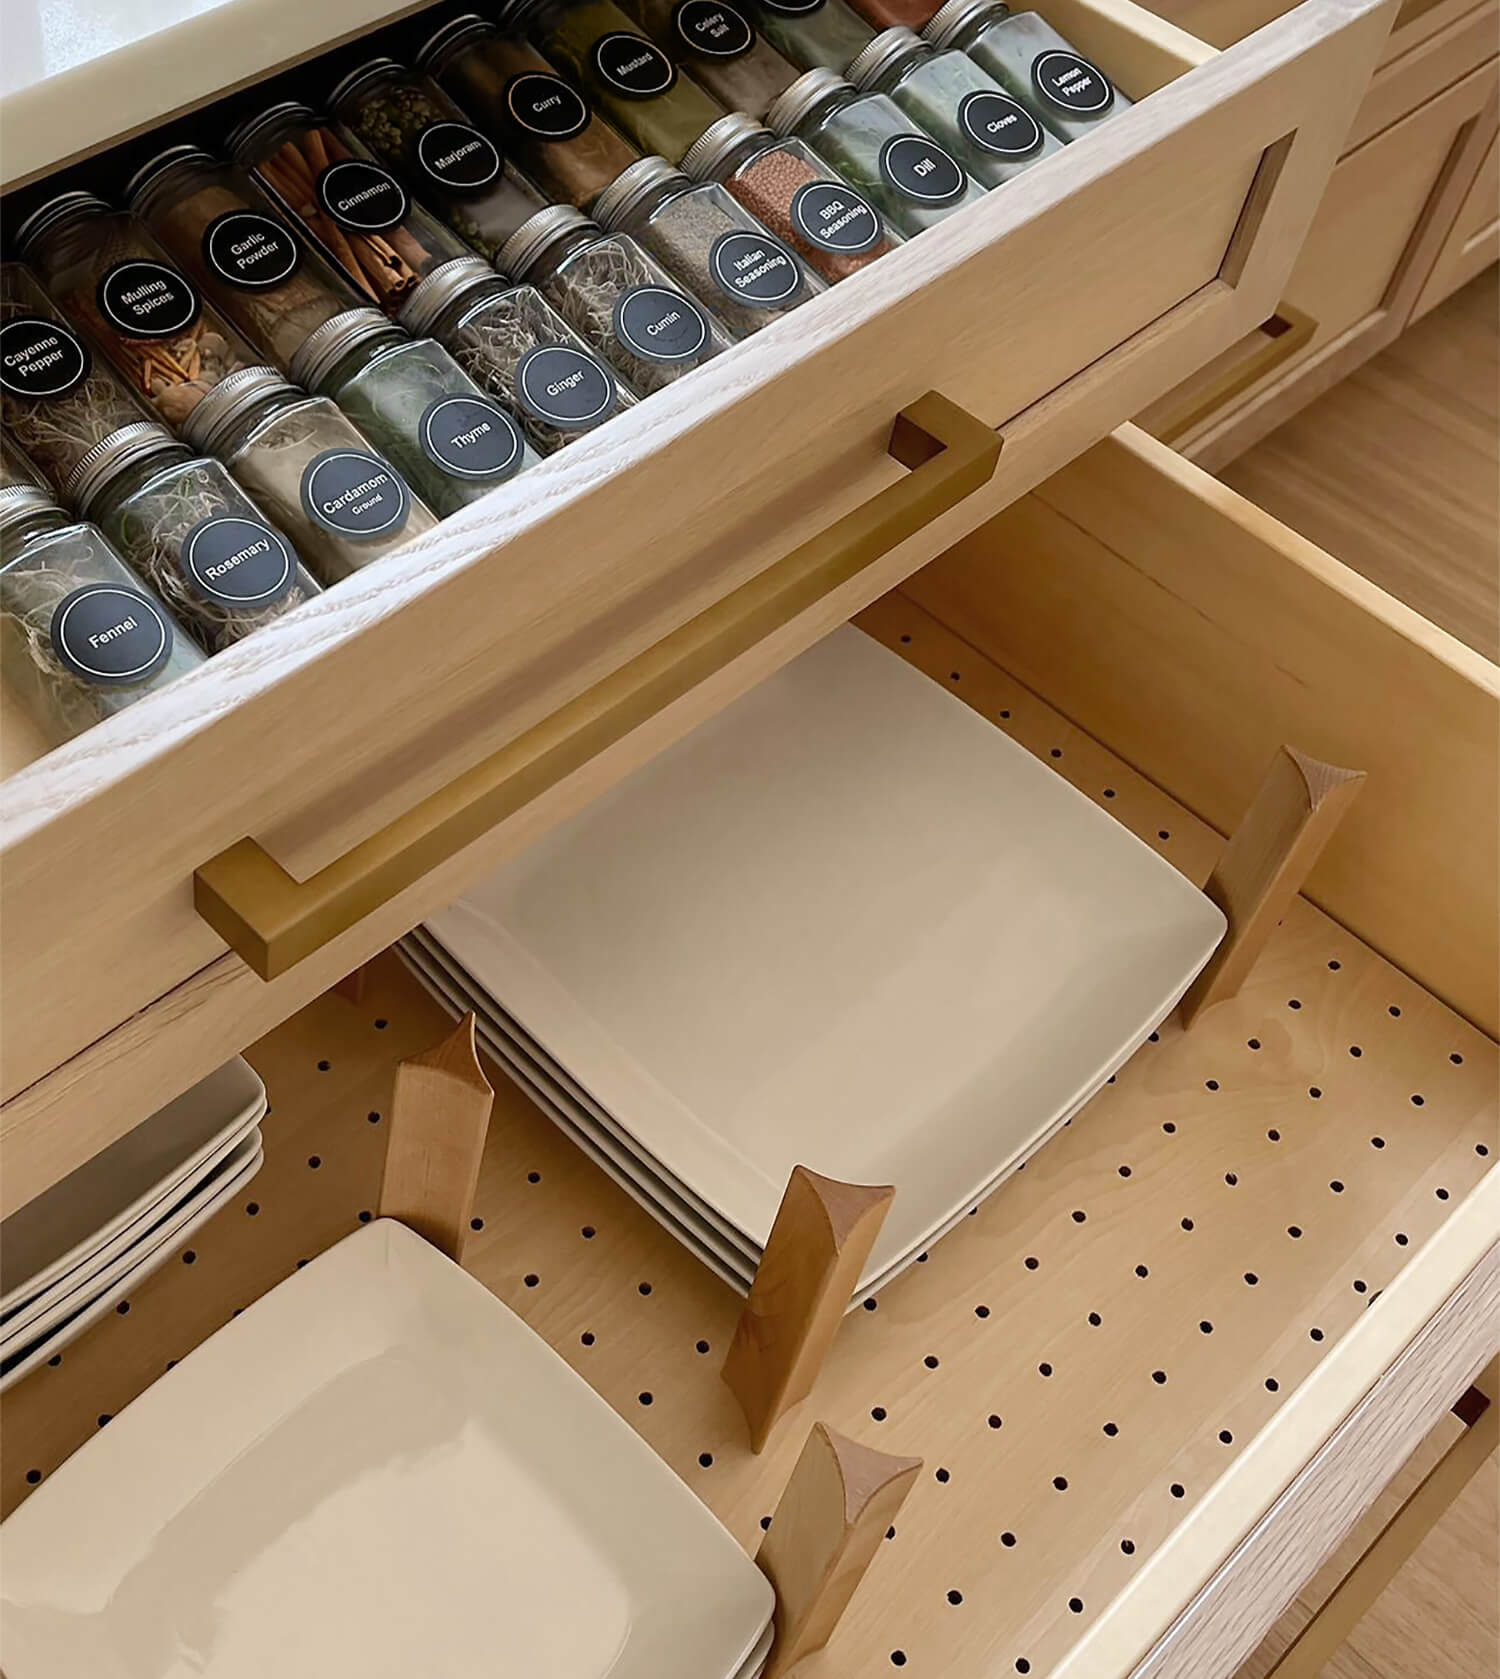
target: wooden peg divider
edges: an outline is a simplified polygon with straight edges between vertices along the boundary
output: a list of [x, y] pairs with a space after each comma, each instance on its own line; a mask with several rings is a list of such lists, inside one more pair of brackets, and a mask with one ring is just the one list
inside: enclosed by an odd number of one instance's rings
[[369, 987], [367, 964], [362, 964], [334, 984], [330, 989], [336, 994], [355, 1005], [363, 1004]]
[[793, 1169], [721, 1372], [745, 1414], [754, 1452], [760, 1452], [776, 1422], [812, 1390], [895, 1193], [894, 1187], [849, 1184], [821, 1176], [800, 1165]]
[[896, 1457], [853, 1442], [817, 1422], [811, 1432], [779, 1502], [756, 1559], [776, 1592], [775, 1639], [763, 1679], [780, 1679], [807, 1656], [824, 1648], [922, 1467], [922, 1459]]
[[1329, 765], [1284, 744], [1278, 751], [1250, 807], [1230, 837], [1203, 890], [1225, 913], [1229, 926], [1223, 941], [1185, 994], [1182, 1004], [1182, 1024], [1189, 1027], [1203, 1010], [1236, 994], [1365, 780], [1365, 772]]
[[494, 1093], [481, 1068], [475, 1044], [475, 1016], [471, 1011], [451, 1034], [423, 1054], [400, 1062], [396, 1069], [387, 1147], [378, 1205], [380, 1214], [400, 1220], [459, 1263], [469, 1230]]

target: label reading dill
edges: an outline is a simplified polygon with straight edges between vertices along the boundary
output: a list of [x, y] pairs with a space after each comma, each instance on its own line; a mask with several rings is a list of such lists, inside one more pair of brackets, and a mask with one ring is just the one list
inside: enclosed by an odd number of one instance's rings
[[528, 351], [517, 367], [514, 384], [519, 399], [530, 413], [555, 426], [575, 429], [593, 425], [614, 409], [617, 391], [612, 377], [598, 360], [567, 345], [547, 345]]
[[182, 274], [160, 262], [133, 258], [112, 266], [102, 277], [97, 288], [97, 304], [103, 317], [123, 334], [133, 338], [169, 338], [181, 335], [197, 321], [202, 306], [196, 290]]
[[676, 68], [653, 43], [638, 35], [625, 32], [614, 32], [597, 39], [591, 50], [591, 59], [596, 72], [610, 88], [631, 98], [651, 98], [668, 91], [676, 80]]
[[86, 378], [91, 366], [89, 354], [82, 342], [66, 327], [39, 317], [17, 317], [0, 328], [0, 386], [13, 395], [34, 399], [60, 397], [74, 390]]
[[1108, 109], [1114, 98], [1114, 90], [1107, 77], [1086, 59], [1070, 51], [1047, 51], [1033, 62], [1031, 74], [1034, 86], [1041, 97], [1056, 108], [1071, 114], [1098, 114]]
[[256, 520], [238, 516], [211, 516], [191, 527], [182, 540], [181, 563], [191, 587], [205, 600], [232, 609], [263, 608], [283, 598], [290, 592], [295, 580], [295, 560], [288, 544], [274, 529]]
[[320, 172], [315, 183], [317, 197], [324, 210], [343, 229], [358, 232], [383, 232], [398, 226], [406, 217], [409, 207], [406, 193], [394, 176], [376, 164], [356, 157], [335, 162]]
[[882, 224], [876, 210], [861, 196], [843, 184], [830, 181], [811, 181], [798, 188], [791, 201], [789, 212], [791, 222], [801, 236], [816, 248], [840, 254], [856, 254], [873, 248], [882, 236]]
[[714, 280], [728, 296], [743, 304], [768, 309], [784, 306], [801, 288], [801, 276], [795, 256], [769, 235], [737, 231], [722, 235], [710, 247], [708, 265]]
[[357, 540], [370, 540], [394, 533], [404, 526], [410, 510], [410, 497], [403, 479], [395, 470], [373, 455], [350, 449], [331, 449], [314, 456], [303, 472], [300, 489], [303, 508], [318, 525], [341, 536]]
[[253, 211], [229, 211], [211, 221], [202, 234], [202, 254], [209, 268], [230, 286], [247, 291], [261, 291], [281, 284], [296, 271], [300, 263], [300, 250], [290, 230], [268, 216]]
[[986, 151], [1001, 157], [1018, 158], [1029, 156], [1043, 145], [1044, 137], [1042, 128], [1033, 115], [1006, 93], [980, 90], [968, 93], [959, 104], [957, 114], [960, 127], [974, 143]]
[[925, 136], [908, 134], [896, 136], [886, 141], [879, 155], [879, 167], [882, 175], [893, 188], [907, 198], [924, 205], [939, 205], [956, 202], [963, 194], [967, 183], [963, 170], [943, 148]]
[[615, 336], [628, 351], [646, 360], [664, 364], [691, 362], [700, 355], [708, 343], [708, 325], [701, 311], [683, 294], [658, 286], [641, 286], [628, 291], [617, 300], [612, 314]]
[[737, 9], [718, 0], [682, 0], [673, 14], [677, 32], [691, 50], [704, 56], [718, 58], [734, 58], [748, 52], [754, 44], [754, 34], [750, 25]]
[[507, 85], [505, 93], [506, 104], [515, 123], [527, 132], [547, 140], [565, 140], [582, 133], [590, 121], [590, 114], [583, 100], [575, 90], [553, 75], [537, 72], [526, 72], [515, 77]]
[[136, 590], [113, 584], [89, 584], [72, 591], [59, 603], [52, 616], [50, 628], [53, 649], [63, 666], [88, 683], [107, 686], [145, 681], [163, 667], [170, 656], [174, 639], [171, 624], [151, 599]]
[[415, 152], [418, 163], [426, 175], [452, 193], [461, 194], [480, 190], [493, 182], [501, 174], [502, 158], [492, 141], [469, 125], [452, 121], [439, 121], [423, 129], [417, 138]]
[[522, 440], [510, 417], [493, 404], [464, 394], [439, 398], [426, 409], [418, 423], [418, 439], [424, 453], [445, 472], [470, 480], [498, 480], [514, 472], [522, 460]]

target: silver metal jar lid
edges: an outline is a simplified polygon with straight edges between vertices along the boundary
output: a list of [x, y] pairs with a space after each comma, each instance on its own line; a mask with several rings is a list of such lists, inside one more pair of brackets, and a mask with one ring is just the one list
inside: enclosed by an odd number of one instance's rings
[[869, 91], [885, 73], [914, 55], [931, 55], [932, 47], [915, 32], [905, 26], [894, 26], [883, 31], [858, 53], [848, 66], [845, 79], [862, 90]]
[[285, 394], [296, 398], [302, 394], [277, 369], [267, 366], [252, 366], [230, 373], [200, 399], [182, 424], [183, 434], [194, 448], [213, 453], [240, 417], [268, 394]]
[[921, 31], [923, 38], [936, 48], [946, 47], [954, 35], [968, 22], [983, 17], [990, 21], [997, 21], [1010, 14], [1010, 8], [1000, 0], [946, 0]]
[[124, 196], [136, 213], [144, 213], [154, 188], [170, 169], [189, 162], [200, 168], [216, 170], [223, 166], [210, 153], [196, 145], [181, 143], [167, 148], [140, 166], [129, 179], [124, 190]]
[[527, 279], [530, 272], [558, 242], [581, 230], [602, 236], [602, 228], [570, 204], [548, 206], [534, 213], [503, 245], [497, 257], [497, 266], [518, 282]]
[[185, 457], [189, 452], [166, 428], [154, 421], [141, 421], [120, 428], [89, 449], [78, 461], [64, 483], [64, 497], [86, 518], [91, 517], [96, 498], [121, 471], [143, 460], [164, 453], [181, 452]]
[[455, 300], [478, 287], [500, 282], [500, 276], [482, 259], [472, 254], [447, 260], [432, 269], [407, 296], [398, 313], [399, 322], [411, 333], [421, 335], [427, 333], [443, 311]]
[[322, 381], [346, 353], [357, 346], [378, 339], [401, 341], [406, 335], [380, 311], [368, 306], [361, 306], [335, 314], [310, 332], [292, 357], [289, 369], [292, 381], [309, 390], [319, 390]]
[[13, 236], [19, 255], [29, 260], [35, 245], [47, 231], [59, 223], [73, 218], [112, 214], [111, 206], [91, 192], [75, 189], [51, 198], [26, 217]]
[[387, 56], [380, 56], [365, 61], [351, 70], [336, 83], [327, 97], [327, 108], [337, 116], [341, 104], [349, 99], [368, 82], [388, 76], [393, 72], [404, 78], [409, 72], [397, 61]]
[[518, 33], [529, 18], [545, 4], [547, 0], [499, 0], [493, 11], [494, 19], [503, 33]]
[[271, 127], [289, 120], [302, 127], [313, 127], [317, 125], [317, 117], [312, 108], [300, 102], [283, 100], [268, 106], [254, 116], [246, 119], [230, 130], [226, 140], [227, 148], [236, 161], [247, 165], [253, 161], [251, 155], [255, 141]]
[[825, 67], [817, 67], [802, 74], [772, 102], [765, 123], [779, 135], [789, 135], [828, 95], [844, 91], [855, 91], [847, 80]]
[[439, 59], [443, 58], [462, 41], [487, 36], [493, 37], [500, 33], [494, 24], [475, 13], [464, 13], [445, 22], [426, 39], [413, 55], [415, 64], [424, 71], [433, 71]]
[[0, 531], [4, 531], [24, 517], [36, 511], [50, 510], [66, 517], [62, 509], [49, 491], [37, 485], [25, 484], [0, 485]]
[[604, 227], [619, 232], [624, 221], [660, 187], [670, 185], [673, 189], [666, 196], [674, 196], [691, 188], [692, 184], [688, 177], [664, 158], [656, 155], [647, 155], [628, 165], [598, 196], [593, 206], [594, 219]]
[[766, 144], [774, 144], [777, 138], [768, 128], [745, 112], [737, 111], [717, 119], [706, 128], [701, 136], [689, 146], [681, 161], [681, 170], [696, 181], [715, 179], [728, 157], [747, 139], [764, 137]]

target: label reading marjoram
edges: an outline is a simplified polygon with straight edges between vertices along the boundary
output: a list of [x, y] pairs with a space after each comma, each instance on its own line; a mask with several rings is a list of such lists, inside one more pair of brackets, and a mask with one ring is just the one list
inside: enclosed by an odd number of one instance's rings
[[597, 74], [613, 90], [632, 98], [651, 98], [668, 91], [676, 80], [676, 68], [653, 43], [638, 35], [625, 32], [613, 32], [600, 37], [591, 48], [590, 56]]
[[1041, 147], [1044, 141], [1044, 132], [1034, 116], [1008, 94], [981, 90], [968, 93], [960, 102], [957, 113], [960, 127], [974, 143], [986, 151], [1002, 157], [1019, 158], [1029, 156]]
[[789, 303], [801, 289], [801, 276], [796, 259], [780, 242], [765, 234], [738, 231], [720, 235], [709, 249], [708, 265], [714, 280], [727, 295], [743, 305], [774, 310]]
[[357, 540], [370, 540], [397, 532], [407, 521], [411, 501], [404, 481], [395, 470], [376, 457], [358, 450], [333, 448], [315, 456], [304, 470], [300, 487], [303, 509], [318, 525], [341, 536]]
[[93, 685], [122, 685], [144, 681], [161, 669], [170, 656], [174, 639], [171, 624], [148, 597], [132, 588], [111, 584], [87, 584], [66, 595], [53, 612], [50, 627], [52, 647], [65, 668]]
[[202, 306], [196, 290], [184, 276], [161, 262], [133, 258], [114, 265], [102, 276], [97, 289], [97, 304], [103, 317], [125, 335], [136, 338], [171, 338], [185, 332], [197, 320]]
[[1072, 51], [1055, 50], [1042, 53], [1033, 63], [1031, 72], [1034, 86], [1042, 98], [1060, 110], [1073, 114], [1099, 114], [1109, 107], [1114, 97], [1113, 85], [1093, 64]]
[[884, 230], [879, 215], [864, 198], [845, 185], [831, 181], [811, 181], [796, 190], [789, 208], [790, 220], [800, 235], [816, 248], [842, 254], [856, 254], [873, 248], [881, 239]]
[[754, 43], [754, 32], [745, 17], [732, 6], [717, 0], [682, 0], [673, 14], [675, 26], [681, 38], [692, 51], [708, 57], [733, 58], [748, 52]]
[[295, 558], [286, 540], [271, 527], [255, 519], [233, 515], [207, 517], [189, 529], [182, 542], [181, 559], [184, 572], [194, 591], [206, 600], [233, 609], [266, 607], [287, 595], [295, 583]]
[[515, 123], [525, 131], [546, 140], [565, 140], [580, 134], [591, 121], [587, 106], [575, 90], [555, 76], [538, 72], [526, 72], [515, 77], [507, 85], [505, 93], [507, 107]]
[[879, 155], [879, 167], [882, 175], [891, 186], [905, 197], [924, 205], [933, 206], [951, 203], [962, 197], [966, 186], [965, 174], [953, 158], [935, 141], [913, 133], [894, 137], [886, 141]]
[[229, 211], [211, 221], [202, 234], [202, 253], [210, 269], [233, 288], [258, 292], [281, 284], [295, 272], [300, 262], [300, 250], [290, 230], [269, 217], [254, 211]]
[[494, 404], [461, 394], [438, 398], [425, 410], [418, 424], [418, 439], [423, 452], [444, 471], [471, 480], [498, 480], [512, 473], [520, 464], [523, 448], [521, 437], [511, 419]]
[[630, 353], [655, 363], [676, 364], [694, 361], [708, 344], [708, 325], [700, 309], [684, 295], [663, 287], [641, 286], [624, 293], [614, 305], [613, 325], [616, 338]]
[[398, 226], [406, 217], [409, 207], [406, 191], [388, 171], [364, 159], [348, 158], [331, 164], [318, 175], [314, 188], [322, 208], [341, 228], [358, 232], [382, 232]]
[[452, 121], [440, 121], [430, 125], [418, 135], [414, 152], [420, 167], [429, 177], [452, 193], [460, 194], [480, 190], [494, 181], [501, 174], [502, 158], [492, 141], [469, 125]]
[[542, 420], [563, 429], [578, 429], [595, 424], [614, 409], [617, 391], [612, 377], [597, 359], [568, 345], [546, 345], [530, 350], [519, 363], [515, 377], [516, 394], [527, 410]]
[[13, 395], [34, 399], [64, 396], [76, 388], [86, 378], [92, 362], [84, 344], [67, 328], [41, 317], [17, 317], [0, 328], [0, 386]]

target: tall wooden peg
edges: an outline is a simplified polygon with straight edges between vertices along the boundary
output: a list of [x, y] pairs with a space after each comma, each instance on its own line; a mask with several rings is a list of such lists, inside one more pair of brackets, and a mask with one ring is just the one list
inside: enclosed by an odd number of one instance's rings
[[775, 1639], [763, 1679], [780, 1679], [807, 1656], [825, 1647], [922, 1466], [922, 1459], [895, 1457], [852, 1442], [819, 1423], [815, 1424], [783, 1493], [756, 1559], [776, 1592]]
[[460, 1261], [469, 1229], [494, 1093], [480, 1065], [475, 1044], [475, 1016], [471, 1011], [448, 1037], [421, 1055], [401, 1062], [396, 1071], [387, 1149], [379, 1199], [379, 1214], [399, 1219], [455, 1261]]
[[1281, 746], [1247, 813], [1229, 838], [1204, 890], [1224, 912], [1229, 925], [1224, 940], [1182, 999], [1182, 1020], [1186, 1027], [1205, 1009], [1236, 994], [1366, 778], [1364, 772], [1328, 765], [1286, 745]]
[[752, 1449], [759, 1453], [777, 1421], [812, 1390], [895, 1193], [894, 1187], [854, 1185], [823, 1177], [800, 1165], [793, 1170], [723, 1366], [722, 1376], [739, 1402], [749, 1425]]
[[369, 987], [369, 973], [367, 964], [361, 964], [337, 982], [331, 988], [333, 992], [356, 1006], [364, 1003]]

